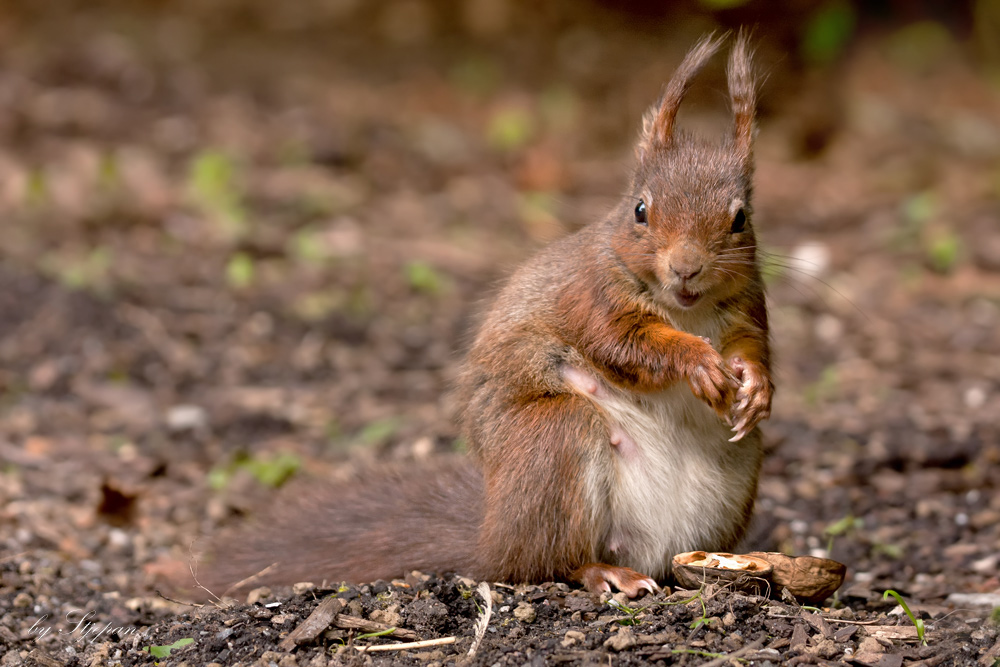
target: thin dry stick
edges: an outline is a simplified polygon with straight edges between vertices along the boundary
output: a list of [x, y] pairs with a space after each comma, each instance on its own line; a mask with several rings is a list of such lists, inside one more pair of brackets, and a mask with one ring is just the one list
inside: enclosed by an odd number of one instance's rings
[[[863, 626], [870, 625], [877, 625], [884, 622], [884, 620], [880, 619], [869, 621], [862, 621], [824, 617], [823, 618], [828, 622], [848, 624]], [[769, 617], [783, 619], [798, 619], [802, 616], [794, 615], [768, 614]]]
[[405, 650], [422, 648], [452, 644], [456, 642], [456, 637], [452, 636], [414, 642], [385, 645], [374, 645], [362, 647], [355, 645], [355, 649], [362, 652]]
[[481, 582], [477, 588], [477, 591], [484, 601], [485, 607], [482, 614], [475, 624], [475, 637], [472, 645], [468, 652], [467, 657], [471, 659], [475, 654], [479, 647], [482, 640], [485, 636], [492, 613], [492, 599], [488, 582]]

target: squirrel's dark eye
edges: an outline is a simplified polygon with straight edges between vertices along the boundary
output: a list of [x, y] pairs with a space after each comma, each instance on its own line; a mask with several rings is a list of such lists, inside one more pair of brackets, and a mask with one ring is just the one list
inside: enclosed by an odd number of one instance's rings
[[733, 220], [731, 228], [731, 234], [739, 233], [744, 231], [746, 224], [746, 215], [743, 209], [741, 207], [737, 212]]
[[640, 200], [636, 206], [634, 211], [635, 215], [635, 223], [644, 225], [648, 224], [647, 211], [644, 201]]

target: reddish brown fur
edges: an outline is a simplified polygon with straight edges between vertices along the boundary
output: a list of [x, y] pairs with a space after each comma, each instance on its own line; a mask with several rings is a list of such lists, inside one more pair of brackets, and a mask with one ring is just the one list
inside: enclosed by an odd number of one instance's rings
[[[720, 148], [675, 131], [676, 111], [694, 76], [722, 42], [708, 37], [691, 50], [666, 88], [661, 104], [645, 120], [631, 192], [606, 219], [550, 246], [518, 271], [497, 298], [473, 345], [459, 389], [464, 405], [462, 428], [478, 467], [453, 463], [330, 490], [324, 498], [313, 498], [293, 512], [278, 510], [282, 520], [255, 534], [226, 574], [246, 574], [276, 561], [282, 564], [274, 580], [333, 578], [359, 581], [399, 575], [410, 569], [457, 570], [486, 579], [516, 581], [578, 578], [594, 591], [613, 580], [635, 589], [645, 578], [629, 569], [602, 563], [613, 531], [606, 469], [614, 464], [609, 423], [599, 407], [567, 386], [563, 371], [568, 365], [595, 374], [609, 385], [639, 395], [663, 391], [683, 381], [724, 419], [740, 420], [751, 436], [733, 447], [759, 447], [759, 437], [752, 429], [769, 411], [771, 392], [768, 323], [752, 225], [751, 195], [754, 82], [746, 40], [741, 33], [730, 57], [729, 80], [734, 117], [733, 131]], [[745, 483], [725, 522], [709, 527], [718, 542], [701, 548], [729, 548], [740, 538], [752, 507], [760, 459], [720, 451], [720, 463]], [[719, 333], [711, 343], [676, 323], [689, 321]], [[639, 225], [633, 211], [641, 199], [648, 212], [648, 222]], [[738, 216], [746, 214], [746, 230], [731, 230]], [[709, 411], [697, 419], [719, 420]]]

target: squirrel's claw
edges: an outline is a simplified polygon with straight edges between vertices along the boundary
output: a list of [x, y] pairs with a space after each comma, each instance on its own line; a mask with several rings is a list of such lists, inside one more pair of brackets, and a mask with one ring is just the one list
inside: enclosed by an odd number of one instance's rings
[[730, 369], [739, 381], [739, 387], [736, 392], [735, 401], [731, 409], [729, 423], [735, 435], [728, 441], [735, 442], [742, 440], [761, 421], [769, 416], [773, 387], [765, 369], [758, 365], [747, 362], [738, 356], [729, 361]]

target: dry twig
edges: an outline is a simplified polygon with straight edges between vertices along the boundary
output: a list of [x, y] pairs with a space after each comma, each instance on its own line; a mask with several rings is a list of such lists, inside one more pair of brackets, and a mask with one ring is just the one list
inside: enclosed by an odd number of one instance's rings
[[452, 644], [456, 642], [456, 637], [452, 636], [406, 643], [385, 645], [374, 645], [362, 647], [355, 645], [355, 649], [361, 652], [388, 651], [397, 650], [405, 650], [422, 648]]

